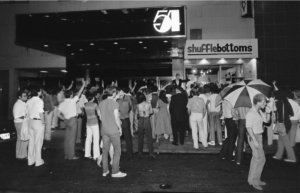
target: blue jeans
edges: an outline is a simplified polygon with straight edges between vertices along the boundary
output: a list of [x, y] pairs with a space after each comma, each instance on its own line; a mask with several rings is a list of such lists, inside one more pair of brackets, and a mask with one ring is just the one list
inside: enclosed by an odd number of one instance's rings
[[113, 159], [112, 170], [112, 174], [115, 174], [119, 172], [119, 165], [121, 153], [121, 152], [120, 133], [112, 134], [106, 134], [102, 133], [103, 147], [102, 151], [103, 151], [102, 157], [103, 161], [103, 173], [106, 173], [108, 170], [108, 154], [110, 147], [111, 143], [113, 146], [114, 150]]

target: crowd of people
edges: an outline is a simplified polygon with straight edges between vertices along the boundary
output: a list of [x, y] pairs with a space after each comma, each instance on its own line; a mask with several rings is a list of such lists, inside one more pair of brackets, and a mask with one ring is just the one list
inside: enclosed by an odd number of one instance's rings
[[[81, 143], [82, 138], [85, 138], [85, 158], [94, 160], [103, 170], [103, 176], [107, 176], [109, 172], [108, 166], [109, 154], [112, 167], [112, 177], [124, 177], [128, 174], [119, 171], [119, 165], [121, 153], [121, 142], [120, 135], [124, 138], [126, 146], [126, 157], [131, 162], [133, 158], [133, 148], [132, 139], [137, 133], [138, 141], [138, 157], [143, 158], [144, 135], [146, 135], [150, 158], [155, 159], [153, 143], [158, 143], [164, 138], [175, 146], [184, 145], [186, 137], [191, 133], [194, 149], [204, 149], [209, 146], [221, 145], [220, 159], [234, 161], [239, 165], [243, 162], [243, 152], [245, 148], [245, 144], [249, 144], [253, 152], [248, 181], [255, 188], [260, 190], [265, 183], [260, 181], [260, 176], [265, 162], [265, 158], [262, 145], [262, 134], [267, 126], [268, 140], [268, 145], [272, 145], [274, 125], [280, 128], [285, 128], [285, 133], [279, 135], [277, 152], [273, 158], [282, 159], [284, 149], [287, 150], [288, 158], [284, 161], [291, 162], [296, 162], [296, 158], [293, 150], [298, 122], [300, 118], [300, 107], [298, 101], [300, 97], [300, 91], [293, 92], [284, 92], [277, 88], [275, 82], [273, 92], [268, 100], [263, 94], [255, 95], [253, 99], [253, 107], [234, 107], [228, 100], [221, 100], [220, 104], [216, 104], [219, 92], [226, 86], [213, 82], [204, 84], [181, 80], [178, 74], [175, 80], [163, 87], [158, 84], [136, 88], [136, 82], [133, 88], [118, 88], [113, 83], [105, 88], [92, 89], [88, 81], [82, 80], [81, 88], [73, 90], [73, 82], [67, 90], [64, 86], [57, 90], [46, 87], [42, 88], [34, 87], [18, 91], [18, 99], [13, 108], [14, 121], [18, 136], [16, 151], [16, 159], [28, 159], [28, 165], [40, 166], [44, 164], [41, 153], [44, 144], [51, 140], [51, 132], [59, 127], [58, 123], [63, 121], [65, 130], [64, 153], [65, 159], [72, 160], [79, 159], [75, 154], [75, 143]], [[21, 140], [21, 131], [24, 126], [26, 118], [28, 121], [28, 140]], [[189, 85], [187, 89], [183, 89], [184, 81]], [[86, 127], [81, 127], [84, 121]], [[264, 121], [267, 125], [263, 126]]]

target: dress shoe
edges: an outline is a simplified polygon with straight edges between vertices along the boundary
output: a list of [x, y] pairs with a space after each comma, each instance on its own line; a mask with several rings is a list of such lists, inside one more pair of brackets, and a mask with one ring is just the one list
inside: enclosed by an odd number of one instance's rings
[[253, 188], [257, 189], [258, 190], [263, 190], [263, 188], [261, 186], [252, 184]]
[[180, 144], [173, 142], [172, 143], [173, 145], [178, 146]]
[[284, 159], [284, 161], [294, 163], [296, 162], [296, 160], [286, 159]]
[[153, 159], [155, 159], [155, 155], [151, 155], [149, 156]]
[[118, 173], [110, 175], [114, 178], [119, 178], [127, 176], [127, 174], [125, 173], [123, 173], [119, 171]]
[[103, 177], [106, 177], [109, 173], [109, 169], [107, 172], [103, 173]]

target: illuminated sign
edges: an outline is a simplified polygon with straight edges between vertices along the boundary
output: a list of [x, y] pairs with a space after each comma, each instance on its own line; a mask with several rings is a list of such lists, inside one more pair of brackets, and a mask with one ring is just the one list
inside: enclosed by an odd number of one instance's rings
[[172, 32], [176, 32], [180, 31], [180, 24], [181, 26], [180, 19], [179, 10], [159, 10], [157, 12], [153, 22], [154, 23], [153, 25], [156, 31], [160, 33], [164, 33], [170, 30], [170, 28]]
[[187, 40], [187, 42], [185, 48], [185, 59], [190, 59], [211, 58], [258, 58], [257, 39], [229, 39], [227, 40]]

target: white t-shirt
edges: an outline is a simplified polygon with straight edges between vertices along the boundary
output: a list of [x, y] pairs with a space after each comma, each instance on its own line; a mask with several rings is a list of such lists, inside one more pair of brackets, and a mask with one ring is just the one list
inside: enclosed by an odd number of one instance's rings
[[13, 110], [14, 122], [16, 123], [20, 123], [24, 121], [24, 119], [19, 119], [20, 117], [24, 117], [26, 116], [26, 112], [27, 108], [26, 103], [19, 99], [18, 99], [15, 104], [14, 103]]
[[69, 118], [73, 117], [77, 116], [77, 107], [76, 103], [78, 102], [79, 98], [78, 96], [74, 96], [76, 97], [66, 99], [61, 103], [60, 104], [58, 109], [60, 110], [66, 119], [71, 119]]
[[290, 117], [290, 120], [299, 120], [300, 118], [300, 107], [298, 103], [293, 100], [289, 99], [288, 100], [292, 107], [294, 114], [294, 116]]
[[41, 119], [40, 114], [44, 112], [44, 104], [43, 100], [36, 96], [28, 100], [26, 104], [27, 104], [29, 117], [31, 119], [37, 118], [35, 119]]
[[218, 94], [211, 94], [208, 98], [208, 99], [210, 102], [210, 107], [209, 111], [212, 112], [219, 112], [220, 110], [220, 106], [219, 104], [216, 108], [215, 105], [215, 101]]

